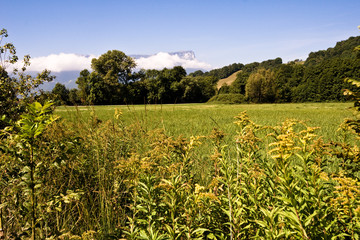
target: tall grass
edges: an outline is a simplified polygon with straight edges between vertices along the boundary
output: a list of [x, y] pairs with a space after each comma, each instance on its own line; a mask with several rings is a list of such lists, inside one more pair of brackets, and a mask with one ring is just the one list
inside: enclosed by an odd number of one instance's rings
[[[6, 239], [26, 239], [33, 234], [39, 239], [247, 239], [358, 239], [360, 230], [360, 170], [358, 166], [360, 155], [358, 136], [346, 124], [334, 135], [339, 126], [336, 117], [347, 110], [340, 110], [348, 104], [323, 104], [271, 105], [168, 105], [128, 106], [58, 108], [55, 114], [63, 116], [63, 120], [41, 123], [41, 130], [32, 141], [36, 162], [34, 175], [37, 185], [29, 185], [30, 189], [36, 189], [30, 197], [23, 180], [29, 174], [23, 160], [30, 156], [27, 149], [23, 147], [26, 139], [21, 130], [30, 131], [33, 126], [39, 126], [38, 118], [42, 110], [40, 105], [38, 112], [30, 112], [26, 121], [28, 125], [2, 131], [1, 145], [1, 223]], [[321, 135], [321, 130], [315, 127], [318, 122], [332, 131], [324, 139]], [[262, 118], [260, 125], [255, 121]], [[301, 120], [286, 119], [296, 117]]]

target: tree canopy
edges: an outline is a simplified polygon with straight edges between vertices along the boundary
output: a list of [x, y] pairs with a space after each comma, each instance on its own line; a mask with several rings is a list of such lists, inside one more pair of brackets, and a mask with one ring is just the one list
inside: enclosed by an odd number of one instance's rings
[[[23, 65], [21, 69], [14, 68], [10, 75], [7, 70], [14, 66], [13, 64], [17, 63], [19, 59], [17, 55], [15, 46], [11, 43], [2, 43], [8, 37], [8, 33], [6, 29], [2, 29], [0, 32], [0, 129], [6, 125], [6, 121], [11, 120], [15, 120], [19, 118], [20, 114], [24, 111], [24, 107], [29, 103], [33, 102], [41, 93], [41, 90], [37, 88], [44, 82], [52, 81], [55, 77], [50, 75], [50, 71], [46, 70], [40, 73], [35, 77], [25, 73], [26, 69], [30, 64], [30, 56], [28, 55], [24, 56], [23, 61]], [[5, 122], [4, 119], [7, 119]]]
[[132, 71], [136, 66], [136, 65], [133, 59], [122, 52], [118, 50], [113, 50], [101, 55], [97, 60], [96, 58], [92, 59], [91, 64], [91, 68], [100, 75], [100, 76], [106, 83], [110, 85], [125, 84], [129, 83], [130, 80], [132, 80]]

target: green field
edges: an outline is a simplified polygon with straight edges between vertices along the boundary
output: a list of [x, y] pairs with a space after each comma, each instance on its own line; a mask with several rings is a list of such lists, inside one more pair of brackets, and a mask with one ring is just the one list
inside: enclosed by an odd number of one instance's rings
[[333, 139], [339, 126], [345, 118], [351, 118], [352, 114], [348, 108], [352, 106], [352, 103], [294, 103], [292, 104], [248, 104], [232, 105], [210, 104], [178, 104], [158, 105], [102, 106], [58, 107], [55, 113], [64, 118], [71, 121], [76, 121], [80, 119], [84, 121], [90, 117], [90, 114], [94, 114], [103, 121], [114, 119], [115, 109], [121, 109], [122, 113], [122, 118], [125, 124], [130, 124], [136, 121], [142, 123], [142, 126], [148, 129], [163, 128], [168, 136], [174, 136], [183, 135], [187, 137], [194, 135], [208, 135], [213, 128], [218, 128], [231, 136], [235, 134], [237, 127], [233, 124], [235, 116], [241, 112], [246, 111], [250, 117], [256, 124], [274, 126], [281, 124], [286, 119], [295, 119], [305, 121], [309, 126], [320, 127], [318, 134], [322, 136], [326, 139]]

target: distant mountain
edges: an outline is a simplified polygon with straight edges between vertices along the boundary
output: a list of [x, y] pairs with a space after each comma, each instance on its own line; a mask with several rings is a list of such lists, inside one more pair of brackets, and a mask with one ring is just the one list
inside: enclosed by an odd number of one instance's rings
[[[168, 54], [172, 56], [176, 56], [176, 55], [182, 59], [189, 60], [194, 60], [196, 57], [194, 52], [190, 50], [186, 51], [170, 52]], [[143, 55], [135, 54], [133, 55], [128, 55], [131, 57], [135, 59], [146, 58], [152, 57], [153, 56], [157, 54], [147, 55]]]
[[[80, 71], [63, 71], [61, 72], [52, 72], [51, 75], [56, 76], [55, 80], [51, 82], [47, 82], [42, 85], [41, 88], [42, 89], [46, 91], [51, 91], [54, 87], [56, 83], [60, 83], [65, 85], [68, 89], [77, 88], [76, 79], [79, 77]], [[36, 73], [34, 72], [30, 72], [31, 75], [36, 75]]]

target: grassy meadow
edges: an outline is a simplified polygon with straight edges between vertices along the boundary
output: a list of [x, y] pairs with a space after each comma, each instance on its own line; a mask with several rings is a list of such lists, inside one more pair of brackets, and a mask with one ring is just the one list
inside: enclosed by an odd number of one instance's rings
[[55, 114], [69, 121], [78, 121], [79, 119], [83, 121], [90, 117], [90, 114], [95, 114], [101, 121], [112, 120], [115, 118], [115, 109], [120, 109], [122, 113], [122, 119], [127, 124], [135, 122], [140, 122], [147, 130], [160, 128], [163, 129], [168, 136], [177, 136], [182, 135], [186, 137], [195, 136], [208, 135], [214, 127], [223, 131], [229, 136], [235, 136], [237, 127], [233, 124], [235, 116], [244, 111], [246, 111], [252, 121], [260, 125], [275, 126], [280, 124], [287, 119], [293, 119], [305, 121], [308, 126], [315, 127], [320, 127], [318, 134], [328, 140], [335, 140], [336, 136], [336, 131], [345, 118], [352, 118], [352, 113], [348, 109], [353, 103], [292, 103], [290, 104], [241, 104], [237, 105], [215, 104], [177, 104], [155, 105], [88, 106], [73, 107], [69, 106], [61, 106], [56, 109]]
[[242, 71], [240, 70], [235, 72], [234, 73], [227, 77], [219, 80], [217, 84], [217, 89], [219, 89], [225, 84], [227, 84], [229, 86], [235, 81], [238, 73]]

